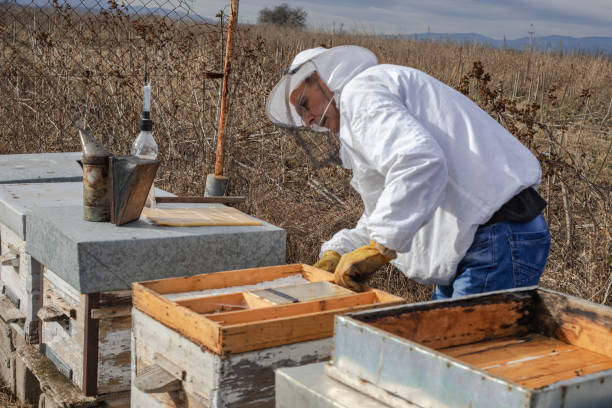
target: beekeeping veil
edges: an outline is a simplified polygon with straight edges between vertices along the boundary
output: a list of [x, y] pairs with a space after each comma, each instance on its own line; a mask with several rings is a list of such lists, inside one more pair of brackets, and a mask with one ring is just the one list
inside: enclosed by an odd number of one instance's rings
[[287, 128], [307, 154], [316, 168], [329, 164], [339, 162], [338, 153], [338, 139], [325, 128], [315, 125], [307, 129], [299, 114], [289, 100], [291, 93], [316, 71], [321, 79], [334, 94], [333, 98], [338, 109], [342, 89], [346, 83], [358, 74], [368, 68], [377, 64], [377, 58], [372, 52], [364, 48], [356, 46], [339, 46], [329, 49], [319, 47], [303, 51], [297, 54], [289, 68], [272, 91], [267, 102], [266, 111], [269, 118], [276, 125]]

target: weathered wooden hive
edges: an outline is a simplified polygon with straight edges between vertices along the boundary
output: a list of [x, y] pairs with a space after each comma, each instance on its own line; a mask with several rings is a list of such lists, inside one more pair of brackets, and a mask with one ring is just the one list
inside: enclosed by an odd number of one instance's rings
[[402, 306], [336, 317], [333, 363], [329, 365], [312, 365], [306, 369], [281, 370], [277, 372], [277, 408], [327, 407], [345, 407], [346, 398], [363, 398], [372, 402], [371, 407], [492, 407], [612, 407], [612, 312], [610, 308], [544, 289], [526, 288], [455, 299]]
[[[274, 368], [294, 366], [330, 359], [333, 319], [336, 314], [402, 303], [403, 299], [375, 289], [362, 293], [356, 293], [333, 284], [333, 274], [305, 265], [296, 264], [273, 267], [250, 269], [137, 283], [133, 284], [133, 362], [132, 407], [270, 407], [274, 405]], [[220, 289], [233, 292], [215, 294]]]
[[[41, 322], [40, 349], [81, 392], [95, 402], [113, 401], [115, 405], [122, 401], [129, 403], [130, 379], [131, 286], [132, 282], [152, 279], [212, 272], [219, 270], [279, 264], [285, 260], [285, 234], [283, 230], [263, 222], [259, 226], [241, 227], [160, 227], [141, 220], [119, 227], [106, 223], [87, 222], [83, 220], [81, 206], [64, 206], [60, 207], [38, 207], [29, 212], [27, 228], [28, 241], [27, 253], [44, 267], [42, 293], [42, 306], [38, 313]], [[45, 393], [47, 406], [65, 401], [52, 400], [62, 397], [50, 391]], [[167, 207], [180, 207], [180, 204], [163, 204]], [[191, 206], [208, 206], [205, 204], [191, 204]]]
[[[82, 172], [76, 161], [80, 158], [81, 153], [71, 153], [23, 154], [9, 155], [0, 155], [0, 331], [0, 377], [12, 392], [25, 401], [25, 389], [31, 378], [30, 374], [17, 356], [17, 349], [24, 345], [38, 342], [38, 323], [36, 315], [40, 300], [40, 273], [42, 266], [25, 253], [26, 239], [25, 233], [27, 209], [33, 205], [48, 205], [51, 199], [56, 206], [65, 203], [75, 203], [74, 185], [78, 187]], [[58, 194], [51, 193], [51, 189], [57, 189]], [[38, 397], [36, 391], [32, 398]]]

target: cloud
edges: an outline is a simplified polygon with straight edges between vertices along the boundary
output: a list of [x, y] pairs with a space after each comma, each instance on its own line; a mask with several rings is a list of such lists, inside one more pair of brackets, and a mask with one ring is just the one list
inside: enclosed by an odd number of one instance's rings
[[[432, 32], [453, 33], [462, 33], [473, 32], [498, 38], [505, 35], [509, 38], [525, 37], [532, 23], [537, 35], [548, 35], [555, 34], [579, 37], [584, 36], [612, 36], [612, 0], [583, 0], [579, 2], [574, 0], [427, 0], [309, 0], [250, 0], [241, 2], [240, 7], [241, 21], [256, 22], [259, 10], [285, 2], [294, 7], [300, 7], [308, 12], [308, 23], [317, 28], [331, 28], [332, 24], [344, 24], [345, 28], [382, 33], [396, 33], [407, 34], [427, 31], [429, 26]], [[218, 10], [227, 6], [230, 0], [195, 0], [193, 8], [206, 15], [214, 15]]]

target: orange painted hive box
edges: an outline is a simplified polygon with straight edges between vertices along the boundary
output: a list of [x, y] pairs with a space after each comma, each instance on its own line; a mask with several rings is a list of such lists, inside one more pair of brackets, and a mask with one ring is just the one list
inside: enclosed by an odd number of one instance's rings
[[133, 283], [133, 303], [135, 308], [194, 342], [219, 355], [239, 353], [329, 337], [333, 335], [334, 315], [403, 303], [404, 299], [376, 289], [356, 293], [334, 284], [333, 274], [302, 264], [292, 264], [279, 266], [220, 272], [184, 277]]

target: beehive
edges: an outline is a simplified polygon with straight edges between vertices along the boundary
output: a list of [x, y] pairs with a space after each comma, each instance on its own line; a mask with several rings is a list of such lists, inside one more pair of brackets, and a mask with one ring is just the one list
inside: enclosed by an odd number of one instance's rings
[[[274, 368], [299, 365], [329, 359], [334, 315], [341, 313], [402, 303], [403, 299], [375, 289], [362, 293], [356, 293], [333, 285], [333, 275], [306, 265], [296, 264], [273, 267], [222, 272], [211, 274], [138, 283], [133, 284], [134, 316], [134, 353], [133, 378], [148, 377], [151, 371], [166, 378], [171, 387], [147, 387], [145, 382], [136, 380], [132, 385], [132, 407], [171, 407], [188, 406], [217, 407], [273, 407], [274, 393]], [[301, 276], [309, 285], [276, 286], [266, 290], [247, 287], [265, 282], [273, 283], [292, 276]], [[239, 287], [235, 293], [211, 294], [210, 289]], [[175, 297], [177, 293], [191, 293], [189, 298]]]
[[490, 407], [492, 403], [501, 407], [608, 407], [612, 405], [612, 309], [555, 292], [537, 288], [527, 288], [448, 300], [395, 307], [379, 311], [358, 313], [337, 317], [334, 344], [333, 364], [327, 367], [327, 374], [336, 380], [393, 406], [403, 407], [410, 402], [420, 406], [473, 407]]
[[[42, 323], [40, 349], [83, 394], [98, 401], [113, 399], [116, 405], [122, 398], [129, 402], [130, 380], [131, 285], [133, 281], [196, 273], [213, 272], [220, 269], [279, 264], [284, 259], [285, 235], [284, 230], [263, 222], [258, 226], [224, 227], [161, 227], [139, 220], [120, 227], [109, 224], [83, 221], [81, 206], [35, 208], [28, 214], [27, 233], [28, 238], [27, 252], [44, 267], [42, 298], [43, 303], [38, 315]], [[181, 204], [159, 204], [163, 207], [181, 208]], [[201, 207], [209, 204], [194, 204]]]

